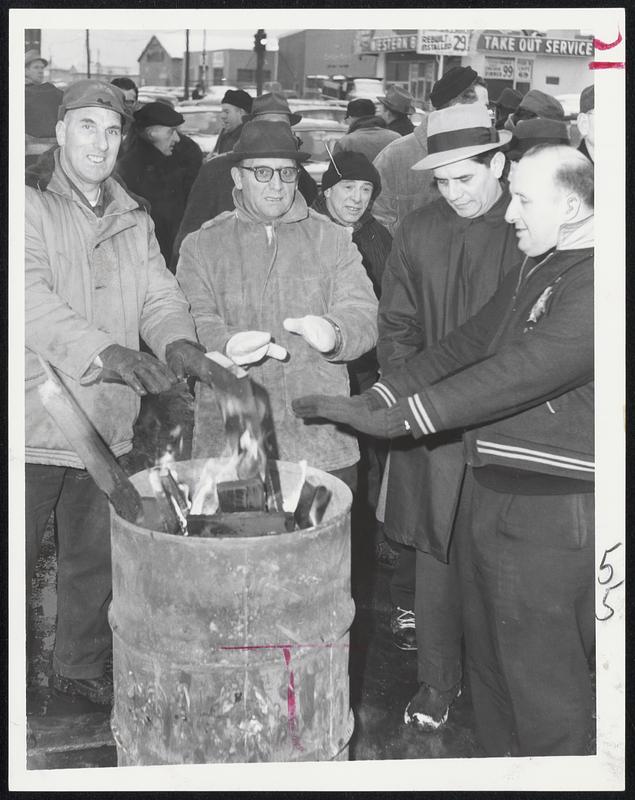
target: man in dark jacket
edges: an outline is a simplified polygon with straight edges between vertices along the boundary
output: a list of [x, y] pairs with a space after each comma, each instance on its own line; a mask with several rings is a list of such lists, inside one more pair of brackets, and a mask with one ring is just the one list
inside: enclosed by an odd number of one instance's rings
[[525, 260], [507, 276], [492, 299], [477, 314], [434, 346], [417, 354], [394, 373], [387, 373], [370, 392], [355, 399], [307, 397], [293, 403], [297, 414], [345, 422], [366, 433], [390, 437], [432, 437], [446, 431], [463, 431], [467, 467], [454, 527], [466, 645], [466, 660], [479, 738], [488, 756], [588, 755], [593, 736], [593, 694], [588, 662], [594, 646], [594, 515], [593, 166], [572, 147], [539, 145], [524, 156], [512, 173], [506, 219], [514, 225]]
[[223, 129], [219, 135], [213, 152], [219, 155], [231, 151], [240, 137], [242, 126], [247, 115], [252, 111], [252, 97], [243, 90], [227, 90], [221, 101]]
[[[234, 208], [233, 190], [235, 185], [231, 175], [232, 161], [225, 154], [203, 163], [192, 186], [181, 224], [175, 239], [172, 257], [172, 266], [175, 267], [178, 261], [180, 245], [187, 234], [198, 229], [205, 222], [214, 218], [224, 211], [228, 211]], [[273, 92], [254, 99], [251, 113], [245, 121], [260, 120], [284, 122], [292, 126], [296, 124], [302, 119], [301, 115], [292, 112], [284, 95]], [[298, 189], [310, 207], [317, 196], [317, 187], [313, 179], [303, 166], [299, 163]]]
[[579, 113], [577, 117], [577, 126], [582, 138], [578, 150], [593, 162], [594, 160], [594, 85], [587, 86], [581, 93], [579, 104]]
[[[511, 137], [508, 132], [496, 133], [481, 142], [478, 131], [491, 127], [487, 109], [479, 102], [431, 112], [428, 123], [431, 151], [414, 169], [430, 169], [442, 197], [407, 216], [398, 230], [386, 269], [379, 315], [380, 339], [377, 348], [383, 375], [402, 365], [409, 357], [440, 340], [479, 310], [490, 298], [509, 271], [520, 259], [512, 227], [503, 219], [509, 198], [501, 182], [506, 160], [501, 150]], [[455, 558], [449, 543], [454, 508], [462, 479], [463, 465], [460, 433], [451, 432], [421, 443], [395, 442], [391, 449], [384, 527], [391, 540], [416, 547], [416, 560], [408, 566], [409, 550], [402, 551], [391, 585], [393, 609], [392, 626], [396, 645], [405, 650], [414, 638], [408, 615], [415, 611], [419, 690], [407, 708], [405, 720], [428, 730], [442, 725], [450, 702], [460, 689], [462, 632]], [[461, 148], [454, 145], [457, 130], [465, 137]]]
[[361, 153], [371, 162], [386, 145], [401, 137], [397, 132], [388, 130], [385, 120], [376, 114], [375, 106], [371, 99], [357, 99], [348, 103], [346, 119], [350, 121], [348, 133], [337, 141], [333, 149], [334, 153], [349, 151]]
[[412, 95], [407, 91], [398, 86], [390, 86], [385, 95], [377, 99], [382, 106], [381, 115], [387, 123], [388, 129], [396, 132], [401, 136], [408, 135], [414, 131], [414, 126], [410, 120], [409, 115], [415, 113], [414, 100]]
[[145, 105], [134, 113], [134, 121], [126, 151], [116, 168], [128, 188], [148, 201], [162, 255], [170, 266], [174, 241], [183, 215], [190, 190], [202, 161], [202, 153], [197, 144], [177, 131], [184, 120], [183, 116], [165, 103], [156, 102]]
[[62, 100], [62, 91], [51, 83], [44, 81], [44, 69], [48, 63], [37, 51], [32, 49], [25, 52], [25, 101], [26, 167], [35, 162], [41, 154], [56, 145], [55, 132], [58, 110]]

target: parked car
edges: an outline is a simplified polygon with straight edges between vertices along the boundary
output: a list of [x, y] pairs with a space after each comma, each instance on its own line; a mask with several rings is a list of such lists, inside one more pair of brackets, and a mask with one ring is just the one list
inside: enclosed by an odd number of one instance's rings
[[179, 131], [188, 136], [196, 142], [206, 156], [213, 151], [219, 134], [222, 128], [221, 113], [222, 109], [220, 104], [205, 104], [201, 101], [193, 101], [193, 104], [181, 103], [175, 109], [182, 114], [185, 119], [184, 123], [179, 127]]
[[302, 115], [303, 119], [333, 120], [339, 122], [343, 122], [346, 116], [346, 105], [337, 105], [330, 103], [317, 101], [313, 102], [305, 100], [293, 100], [288, 100], [290, 109], [294, 112]]
[[143, 105], [154, 102], [162, 102], [174, 106], [179, 100], [172, 94], [153, 92], [147, 93], [143, 87], [142, 89], [140, 89], [137, 101], [139, 105]]
[[348, 127], [344, 123], [325, 119], [303, 119], [293, 127], [293, 131], [302, 141], [301, 149], [311, 154], [311, 158], [303, 165], [320, 187], [323, 174], [328, 167], [330, 159], [326, 147], [332, 152], [336, 141], [346, 134]]

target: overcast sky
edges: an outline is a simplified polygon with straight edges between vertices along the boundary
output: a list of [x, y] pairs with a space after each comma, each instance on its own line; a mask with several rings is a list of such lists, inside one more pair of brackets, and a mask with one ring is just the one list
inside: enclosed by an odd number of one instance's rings
[[[138, 58], [153, 33], [172, 55], [182, 55], [185, 50], [185, 30], [131, 30], [127, 31], [109, 30], [90, 30], [91, 65], [99, 60], [103, 66], [136, 68]], [[68, 68], [74, 65], [79, 70], [84, 70], [86, 65], [85, 30], [52, 30], [42, 29], [41, 54], [59, 68]], [[207, 30], [206, 51], [230, 48], [245, 49], [253, 49], [255, 26], [253, 31], [235, 30]], [[203, 49], [203, 30], [190, 30], [190, 50], [198, 51]], [[292, 32], [292, 30], [269, 30], [267, 44], [268, 49], [277, 49], [277, 37]]]

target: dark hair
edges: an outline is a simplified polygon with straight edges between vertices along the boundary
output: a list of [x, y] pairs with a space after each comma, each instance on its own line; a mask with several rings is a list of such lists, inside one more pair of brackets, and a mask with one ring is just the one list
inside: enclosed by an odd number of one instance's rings
[[112, 79], [110, 83], [118, 87], [124, 91], [133, 90], [135, 91], [135, 99], [138, 99], [138, 89], [134, 81], [127, 77], [117, 77]]
[[473, 156], [469, 159], [477, 163], [485, 165], [489, 167], [495, 154], [502, 153], [505, 159], [505, 161], [500, 179], [506, 179], [509, 171], [510, 165], [504, 146], [499, 147]]
[[556, 148], [560, 149], [560, 162], [554, 172], [553, 176], [555, 184], [567, 191], [571, 191], [578, 195], [588, 207], [594, 208], [594, 166], [593, 162], [569, 144], [552, 144], [545, 143], [535, 145], [524, 154], [525, 159]]

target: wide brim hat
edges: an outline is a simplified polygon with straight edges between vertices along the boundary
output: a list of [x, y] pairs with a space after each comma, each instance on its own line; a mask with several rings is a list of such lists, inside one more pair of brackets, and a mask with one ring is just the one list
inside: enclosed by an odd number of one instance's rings
[[497, 100], [491, 101], [491, 105], [497, 106], [506, 109], [508, 109], [512, 112], [516, 110], [520, 104], [523, 96], [518, 92], [516, 90], [506, 87], [502, 92], [500, 96]]
[[245, 122], [252, 121], [265, 114], [283, 114], [288, 116], [291, 127], [301, 121], [302, 115], [292, 112], [284, 95], [277, 92], [272, 92], [253, 99], [251, 113], [244, 118]]
[[31, 49], [25, 52], [25, 68], [35, 61], [42, 61], [45, 68], [49, 62], [43, 57], [42, 57], [38, 51], [34, 49]]
[[126, 119], [131, 121], [132, 117], [126, 106], [125, 96], [122, 90], [115, 85], [92, 79], [84, 79], [72, 83], [64, 92], [61, 103], [58, 109], [58, 120], [62, 119], [67, 111], [79, 108], [90, 107], [105, 108], [116, 112]]
[[512, 137], [511, 132], [494, 128], [487, 108], [480, 102], [464, 105], [460, 104], [441, 110], [430, 112], [428, 117], [427, 140], [428, 155], [412, 166], [413, 170], [430, 170], [470, 158], [493, 149], [500, 148], [509, 143]]
[[390, 110], [402, 114], [411, 114], [415, 113], [414, 99], [410, 93], [400, 87], [395, 86], [391, 86], [387, 91], [385, 96], [381, 96], [377, 98], [380, 103]]
[[226, 154], [230, 161], [237, 162], [244, 159], [259, 158], [273, 158], [290, 159], [298, 162], [307, 161], [310, 157], [309, 153], [298, 150], [296, 140], [289, 125], [283, 122], [266, 121], [257, 119], [243, 124], [240, 136], [233, 150]]

